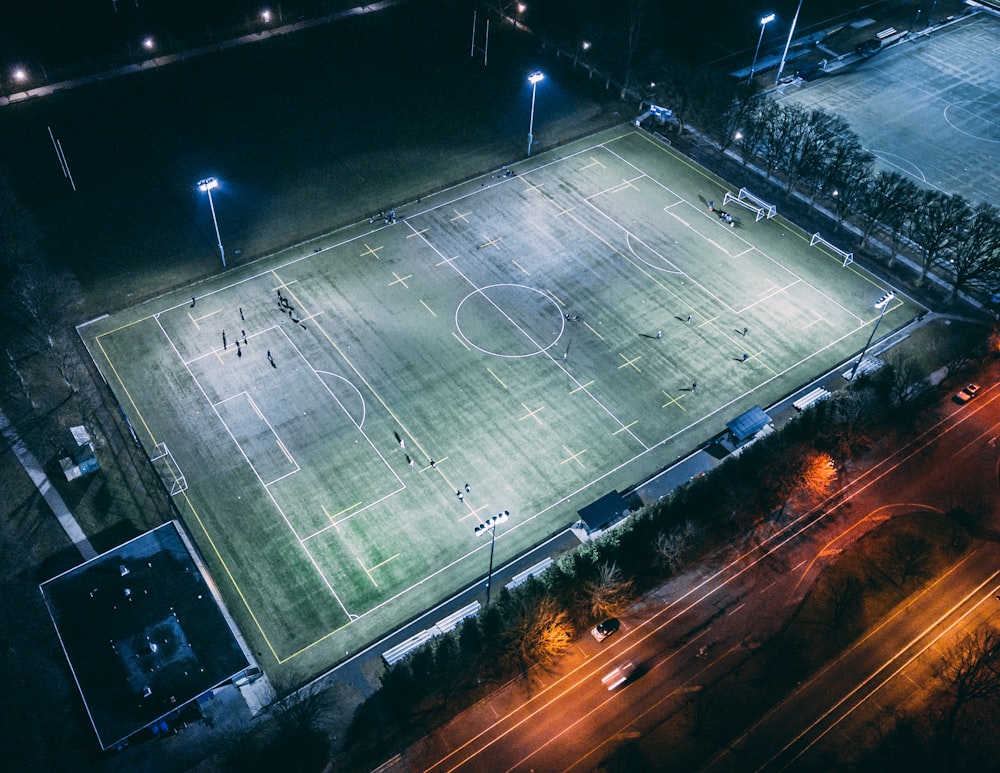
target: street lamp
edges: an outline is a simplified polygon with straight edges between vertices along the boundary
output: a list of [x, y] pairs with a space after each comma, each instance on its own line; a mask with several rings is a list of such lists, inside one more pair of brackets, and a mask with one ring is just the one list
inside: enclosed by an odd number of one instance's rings
[[496, 532], [497, 526], [505, 522], [509, 519], [509, 511], [508, 510], [486, 519], [485, 522], [475, 527], [474, 532], [476, 536], [480, 536], [488, 530], [491, 534], [490, 556], [486, 587], [486, 605], [489, 606], [492, 579], [494, 551]]
[[767, 24], [775, 20], [776, 17], [774, 13], [770, 13], [760, 18], [760, 23], [761, 29], [748, 80], [748, 84], [751, 83], [755, 72], [756, 63], [764, 34]]
[[223, 267], [225, 270], [226, 266], [225, 255], [218, 224], [214, 208], [214, 205], [211, 191], [219, 185], [217, 179], [213, 177], [209, 177], [202, 180], [197, 183], [198, 189], [203, 192], [207, 193], [216, 233]]
[[532, 87], [532, 96], [529, 122], [528, 143], [527, 155], [530, 157], [533, 138], [533, 123], [535, 107], [535, 101], [537, 84], [545, 78], [544, 74], [539, 71], [535, 71], [528, 76], [528, 80]]
[[852, 370], [849, 381], [853, 382], [858, 369], [872, 341], [886, 310], [889, 303], [894, 299], [895, 295], [893, 292], [888, 292], [877, 301], [874, 306], [876, 309], [880, 309], [880, 314], [866, 344], [862, 351], [858, 361]]

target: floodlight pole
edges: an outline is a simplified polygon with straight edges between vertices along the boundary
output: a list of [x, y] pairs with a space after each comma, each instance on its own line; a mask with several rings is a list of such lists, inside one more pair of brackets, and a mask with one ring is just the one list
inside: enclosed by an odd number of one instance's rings
[[533, 124], [535, 108], [535, 103], [537, 83], [544, 79], [544, 74], [539, 71], [529, 74], [528, 79], [532, 86], [532, 94], [529, 124], [527, 156], [530, 157], [533, 138]]
[[207, 193], [216, 234], [222, 262], [223, 268], [227, 268], [225, 255], [215, 211], [212, 193], [212, 189], [219, 186], [216, 178], [211, 177], [202, 180], [197, 184], [200, 191]]
[[788, 38], [783, 52], [776, 79], [775, 86], [779, 83], [785, 64], [789, 48], [792, 40], [799, 15], [802, 5], [802, 0], [799, 0], [798, 6], [791, 25]]
[[497, 526], [509, 520], [509, 511], [505, 511], [487, 519], [473, 530], [476, 535], [481, 535], [484, 531], [489, 530], [491, 534], [491, 538], [489, 567], [486, 585], [486, 605], [488, 606], [490, 601], [496, 533]]
[[748, 81], [748, 85], [752, 82], [755, 72], [756, 64], [763, 37], [767, 24], [775, 20], [776, 17], [774, 13], [769, 13], [760, 19], [760, 23], [761, 29], [752, 64]]
[[858, 369], [865, 356], [867, 351], [870, 346], [889, 304], [895, 298], [894, 293], [889, 293], [876, 304], [876, 308], [880, 308], [880, 314], [865, 345], [857, 362], [852, 370], [849, 381], [853, 383], [855, 377]]

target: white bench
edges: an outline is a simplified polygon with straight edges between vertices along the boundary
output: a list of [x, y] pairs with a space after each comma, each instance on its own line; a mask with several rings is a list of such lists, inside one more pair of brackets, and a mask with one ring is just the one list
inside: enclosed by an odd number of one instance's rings
[[505, 586], [506, 589], [513, 590], [526, 582], [532, 577], [540, 574], [553, 565], [554, 561], [550, 556], [516, 575]]
[[831, 394], [828, 390], [822, 387], [819, 387], [807, 393], [792, 403], [794, 408], [801, 412], [821, 401], [829, 397]]
[[435, 637], [453, 630], [466, 618], [477, 614], [481, 608], [480, 601], [474, 601], [439, 621], [432, 627], [421, 631], [382, 653], [382, 658], [388, 667], [400, 661]]

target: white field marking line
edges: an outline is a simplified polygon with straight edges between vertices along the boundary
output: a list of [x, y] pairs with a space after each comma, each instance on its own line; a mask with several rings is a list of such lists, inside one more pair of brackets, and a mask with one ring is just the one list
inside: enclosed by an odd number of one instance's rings
[[737, 310], [736, 314], [743, 314], [753, 309], [759, 305], [763, 304], [777, 296], [785, 293], [803, 281], [801, 280], [795, 280], [789, 285], [782, 287], [772, 285], [773, 289], [762, 295], [755, 301]]
[[[242, 448], [224, 421], [199, 380], [185, 362], [184, 366], [193, 382], [201, 393], [205, 401], [211, 408], [219, 421], [260, 483], [265, 496], [270, 500], [291, 533], [299, 544], [300, 548], [310, 561], [320, 578], [344, 613], [350, 618], [350, 613], [326, 576], [320, 568], [311, 552], [305, 543], [295, 530], [288, 517], [267, 486], [253, 467]], [[156, 323], [180, 362], [184, 363], [183, 359], [171, 338], [156, 317]], [[281, 334], [290, 342], [283, 330], [280, 330]]]
[[[936, 629], [941, 627], [948, 618], [960, 607], [1000, 575], [998, 570], [972, 590], [896, 652], [893, 656], [825, 712], [766, 762], [765, 766], [770, 764], [840, 707], [864, 688], [882, 672], [887, 669]], [[894, 670], [888, 673], [882, 681], [877, 683], [841, 716], [822, 731], [788, 762], [790, 764], [799, 758], [871, 697], [951, 632], [969, 616], [987, 599], [992, 599], [997, 589], [993, 588], [973, 606], [953, 620]], [[784, 770], [789, 765], [785, 765], [780, 769]]]
[[327, 371], [313, 369], [313, 372], [319, 375], [328, 375], [341, 381], [352, 388], [360, 400], [362, 411], [361, 421], [354, 421], [345, 407], [334, 397], [335, 400], [348, 417], [355, 425], [359, 430], [363, 426], [366, 416], [367, 405], [361, 392], [351, 381], [338, 374]]
[[[291, 347], [315, 376], [322, 388], [340, 408], [356, 430], [362, 436], [398, 483], [398, 487], [379, 498], [352, 512], [337, 523], [343, 523], [372, 508], [407, 489], [405, 482], [401, 479], [392, 466], [369, 436], [353, 418], [348, 410], [332, 391], [321, 376], [322, 372], [313, 368], [308, 358], [286, 334], [286, 339]], [[304, 542], [329, 530], [334, 524], [330, 524], [301, 538]]]
[[[669, 274], [684, 275], [684, 272], [671, 261], [647, 244], [640, 237], [625, 229], [626, 245], [635, 258], [649, 267], [654, 270], [659, 270]], [[650, 252], [658, 257], [668, 266], [673, 268], [660, 268], [651, 264], [638, 255], [632, 245], [633, 240], [637, 242]]]
[[[842, 309], [860, 322], [861, 318], [827, 295], [786, 266], [769, 255], [755, 247], [740, 235], [736, 235], [737, 239], [756, 251], [765, 259], [793, 277], [797, 279], [836, 306]], [[664, 190], [687, 204], [695, 211], [701, 211], [684, 198], [633, 163], [625, 159], [610, 149], [605, 147], [605, 151], [619, 159], [622, 163], [632, 167], [638, 173], [646, 177]], [[691, 229], [705, 240], [712, 241], [695, 229]], [[677, 217], [671, 210], [667, 213]], [[590, 204], [588, 196], [586, 200]], [[726, 250], [721, 250], [726, 254]]]
[[[492, 299], [485, 293], [458, 267], [450, 264], [451, 269], [484, 298], [516, 330], [539, 351], [541, 355], [547, 358], [575, 382], [579, 384], [575, 377], [570, 374], [558, 359], [549, 352]], [[621, 428], [625, 428], [627, 424], [619, 418], [589, 390], [584, 390], [595, 404]], [[428, 240], [425, 235], [420, 234], [419, 238], [434, 252], [439, 255], [441, 254], [437, 247]], [[628, 429], [629, 436], [644, 449], [648, 450], [646, 444]], [[408, 227], [412, 228], [408, 219], [407, 222]], [[454, 324], [458, 327], [457, 317]]]
[[598, 191], [585, 197], [584, 201], [595, 196], [601, 196], [618, 192], [632, 186], [635, 181], [642, 179], [646, 177], [645, 173], [640, 171], [635, 177], [628, 179], [624, 179], [610, 187]]
[[[737, 571], [732, 577], [723, 580], [720, 585], [708, 591], [684, 608], [650, 630], [648, 634], [635, 643], [641, 643], [667, 626], [740, 576], [765, 560], [786, 544], [792, 541], [826, 518], [832, 511], [826, 512], [811, 522], [807, 520], [815, 513], [826, 507], [833, 498], [841, 492], [837, 491], [826, 500], [817, 504], [815, 508], [799, 517], [767, 537], [765, 541], [736, 557], [713, 574], [708, 576], [697, 585], [653, 615], [639, 627], [644, 626], [668, 614], [677, 604], [691, 596], [744, 561], [751, 561], [748, 565]], [[845, 497], [844, 502], [849, 501], [878, 482], [896, 469], [909, 458], [923, 450], [925, 446], [939, 439], [954, 428], [945, 428], [944, 432], [938, 434], [938, 428], [953, 417], [945, 417], [919, 437], [931, 436], [927, 443], [913, 451], [898, 463], [881, 472], [890, 459], [901, 454], [912, 446], [911, 444], [895, 452], [889, 457], [861, 474], [849, 487], [858, 487]], [[547, 692], [555, 689], [558, 685], [588, 665], [591, 661], [587, 661], [571, 671], [559, 680], [544, 688], [537, 694], [539, 698]], [[566, 497], [515, 526], [505, 534], [519, 527], [569, 498]], [[442, 762], [470, 744], [474, 738], [451, 752], [437, 763]], [[975, 413], [963, 413], [961, 420], [955, 421], [955, 427], [971, 418]], [[501, 717], [491, 726], [486, 729], [488, 731], [507, 721], [507, 717]], [[757, 559], [751, 559], [753, 552], [763, 551]], [[765, 549], [771, 542], [775, 543], [771, 548]], [[862, 486], [858, 486], [863, 481], [868, 481]], [[597, 674], [596, 670], [589, 675]], [[485, 730], [479, 735], [485, 735]], [[768, 588], [775, 584], [773, 581]], [[994, 397], [989, 402], [998, 398]], [[799, 566], [806, 562], [802, 561]]]

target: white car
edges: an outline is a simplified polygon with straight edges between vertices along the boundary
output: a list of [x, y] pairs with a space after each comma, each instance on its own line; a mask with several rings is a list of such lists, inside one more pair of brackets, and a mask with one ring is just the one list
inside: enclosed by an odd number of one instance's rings
[[953, 399], [960, 404], [965, 404], [976, 396], [980, 392], [981, 388], [978, 384], [970, 383], [955, 394]]
[[626, 683], [632, 677], [635, 672], [636, 667], [632, 661], [625, 661], [617, 666], [602, 678], [602, 682], [610, 692], [611, 691]]

